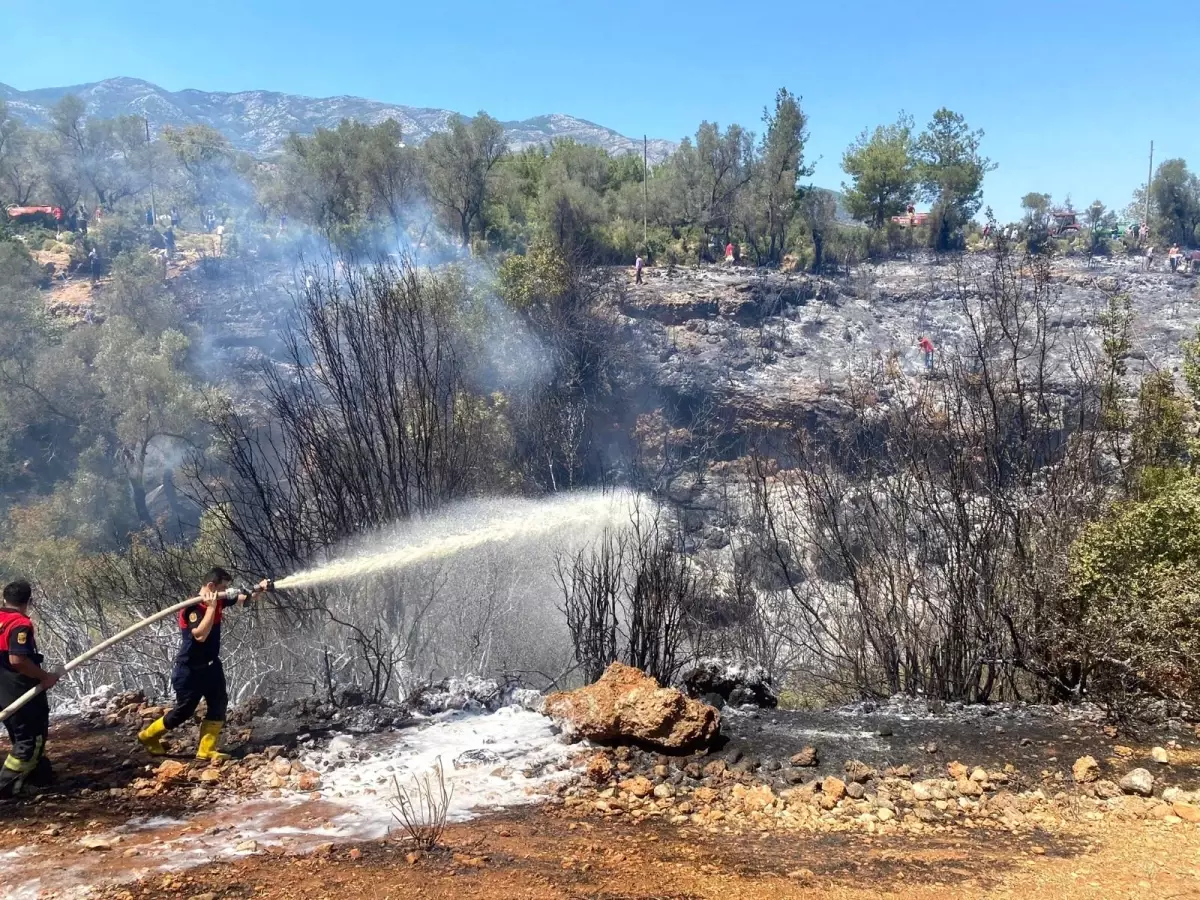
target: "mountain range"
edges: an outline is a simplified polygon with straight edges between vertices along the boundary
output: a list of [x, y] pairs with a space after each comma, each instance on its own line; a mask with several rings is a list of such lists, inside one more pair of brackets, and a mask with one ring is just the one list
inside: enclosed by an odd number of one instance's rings
[[[88, 113], [105, 119], [125, 115], [145, 116], [154, 130], [164, 126], [209, 125], [224, 134], [236, 148], [258, 155], [268, 155], [279, 150], [290, 133], [310, 134], [317, 128], [334, 128], [345, 117], [373, 125], [391, 118], [400, 123], [405, 140], [418, 144], [433, 133], [445, 129], [452, 112], [447, 110], [404, 106], [349, 96], [318, 98], [268, 91], [214, 92], [195, 90], [170, 91], [136, 78], [119, 77], [88, 84], [21, 91], [0, 83], [0, 98], [8, 103], [11, 112], [31, 126], [46, 126], [52, 106], [70, 93], [85, 101]], [[550, 114], [521, 121], [503, 122], [510, 148], [515, 150], [567, 137], [584, 144], [602, 147], [611, 154], [642, 151], [642, 140], [622, 135], [609, 128], [564, 114]], [[673, 142], [654, 138], [647, 143], [650, 161], [660, 162], [676, 147]]]

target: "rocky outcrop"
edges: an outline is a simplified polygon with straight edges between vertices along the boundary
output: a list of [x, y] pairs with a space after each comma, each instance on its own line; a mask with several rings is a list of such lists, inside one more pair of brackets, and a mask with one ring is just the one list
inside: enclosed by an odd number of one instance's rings
[[638, 744], [673, 752], [709, 745], [719, 734], [720, 715], [714, 707], [687, 697], [678, 690], [661, 687], [658, 682], [638, 669], [614, 662], [596, 683], [577, 690], [552, 694], [546, 699], [544, 713], [557, 721], [568, 731], [590, 740], [603, 743]]
[[713, 696], [719, 697], [721, 701], [735, 706], [750, 705], [766, 708], [775, 708], [778, 704], [778, 698], [766, 670], [754, 662], [739, 662], [713, 658], [706, 658], [698, 661], [682, 674], [682, 683], [689, 696], [710, 702]]

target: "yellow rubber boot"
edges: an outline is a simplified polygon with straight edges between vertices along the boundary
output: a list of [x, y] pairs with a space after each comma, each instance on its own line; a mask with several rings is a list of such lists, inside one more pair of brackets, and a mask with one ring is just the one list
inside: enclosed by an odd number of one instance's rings
[[204, 760], [215, 763], [224, 761], [230, 757], [226, 754], [220, 753], [216, 749], [223, 726], [223, 721], [203, 720], [200, 726], [200, 738], [196, 756], [197, 760]]
[[166, 733], [167, 729], [164, 719], [160, 717], [136, 735], [139, 742], [151, 755], [166, 755], [167, 751], [161, 741], [162, 735]]

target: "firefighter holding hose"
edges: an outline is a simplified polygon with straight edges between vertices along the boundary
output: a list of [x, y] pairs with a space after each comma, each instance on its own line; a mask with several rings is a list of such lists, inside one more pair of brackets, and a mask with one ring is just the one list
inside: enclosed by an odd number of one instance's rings
[[[0, 608], [0, 707], [6, 706], [34, 687], [50, 688], [59, 680], [60, 674], [42, 669], [43, 656], [37, 650], [33, 624], [28, 615], [33, 590], [27, 581], [14, 581], [3, 588], [3, 604]], [[0, 799], [17, 794], [26, 782], [42, 784], [47, 783], [52, 779], [50, 764], [43, 754], [49, 726], [49, 704], [44, 692], [40, 694], [4, 721], [12, 746], [0, 769]]]
[[233, 578], [224, 568], [214, 567], [206, 576], [197, 602], [180, 610], [178, 616], [181, 640], [171, 679], [176, 698], [175, 707], [138, 733], [138, 742], [153, 755], [164, 755], [166, 751], [161, 739], [165, 733], [182, 725], [194, 715], [202, 698], [206, 703], [206, 715], [200, 726], [200, 738], [195, 758], [215, 762], [227, 757], [216, 750], [224, 723], [228, 701], [226, 680], [219, 656], [223, 610], [229, 603], [240, 607], [255, 595], [271, 590], [273, 586], [269, 580], [263, 580], [252, 590], [230, 587]]

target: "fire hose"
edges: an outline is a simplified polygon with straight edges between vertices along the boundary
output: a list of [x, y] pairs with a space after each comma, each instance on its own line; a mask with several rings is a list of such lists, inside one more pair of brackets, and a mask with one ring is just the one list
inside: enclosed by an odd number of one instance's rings
[[[203, 600], [203, 597], [192, 597], [161, 610], [143, 619], [111, 637], [104, 640], [69, 662], [62, 668], [61, 675], [65, 675], [86, 663], [104, 651], [150, 625]], [[40, 684], [31, 688], [0, 712], [0, 721], [4, 721], [46, 689]], [[239, 595], [249, 596], [259, 591], [246, 588], [230, 588], [222, 592], [225, 602], [236, 602]], [[268, 582], [267, 591], [273, 591], [274, 586], [273, 582]]]

